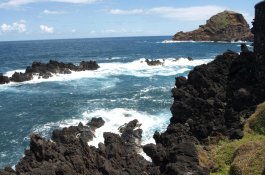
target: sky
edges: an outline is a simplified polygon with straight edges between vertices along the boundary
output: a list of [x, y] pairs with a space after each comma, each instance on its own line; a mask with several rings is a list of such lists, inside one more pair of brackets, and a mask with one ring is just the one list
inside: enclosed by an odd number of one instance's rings
[[206, 20], [216, 13], [226, 10], [231, 10], [242, 13], [246, 19], [250, 24], [254, 17], [254, 7], [260, 0], [192, 0], [0, 0], [0, 41], [25, 40], [52, 39], [77, 38], [117, 37], [134, 36], [170, 36], [179, 31], [190, 31], [197, 28], [200, 24], [205, 24]]

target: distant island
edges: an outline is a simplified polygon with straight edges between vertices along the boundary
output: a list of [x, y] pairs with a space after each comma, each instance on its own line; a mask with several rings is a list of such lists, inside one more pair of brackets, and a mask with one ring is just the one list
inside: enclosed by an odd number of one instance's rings
[[196, 41], [253, 41], [253, 34], [252, 34], [249, 26], [242, 14], [236, 12], [230, 11], [224, 11], [222, 12], [217, 14], [213, 16], [208, 20], [207, 21], [205, 25], [200, 25], [199, 28], [193, 31], [189, 32], [183, 32], [181, 31], [175, 34], [172, 39], [178, 41], [191, 41], [189, 40]]

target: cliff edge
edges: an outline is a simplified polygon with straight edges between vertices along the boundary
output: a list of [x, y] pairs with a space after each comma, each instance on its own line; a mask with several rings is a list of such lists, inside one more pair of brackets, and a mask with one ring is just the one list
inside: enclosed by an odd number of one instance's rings
[[193, 31], [189, 32], [182, 32], [182, 31], [177, 33], [173, 36], [173, 40], [183, 41], [187, 41], [191, 40], [196, 41], [239, 41], [237, 40], [246, 41], [253, 41], [253, 35], [250, 30], [250, 28], [248, 24], [242, 14], [231, 11], [224, 11], [213, 16], [208, 20], [207, 21], [205, 25], [203, 25], [199, 26], [199, 28]]

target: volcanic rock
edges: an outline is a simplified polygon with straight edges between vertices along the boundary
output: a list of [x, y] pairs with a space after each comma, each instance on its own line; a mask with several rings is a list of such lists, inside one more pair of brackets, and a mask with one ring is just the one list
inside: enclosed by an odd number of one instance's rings
[[14, 73], [11, 78], [2, 75], [1, 73], [0, 76], [0, 84], [3, 84], [11, 82], [21, 82], [28, 81], [33, 79], [33, 75], [38, 75], [40, 79], [41, 78], [47, 79], [53, 76], [52, 74], [71, 74], [71, 71], [78, 71], [95, 70], [99, 68], [99, 65], [94, 61], [83, 61], [77, 66], [71, 63], [65, 63], [52, 60], [50, 60], [47, 64], [45, 63], [37, 62], [33, 62], [32, 65], [26, 68], [25, 73], [17, 72]]
[[102, 127], [105, 123], [105, 121], [100, 117], [98, 118], [92, 118], [90, 122], [87, 123], [88, 127], [89, 125], [94, 131], [97, 127], [98, 128]]
[[[88, 126], [83, 126], [81, 123], [77, 126], [72, 126], [68, 128], [64, 128], [61, 130], [55, 130], [52, 135], [52, 140], [48, 140], [44, 139], [38, 135], [34, 134], [31, 136], [30, 147], [29, 149], [25, 151], [25, 155], [16, 166], [16, 171], [14, 171], [8, 167], [0, 171], [0, 174], [7, 175], [21, 174], [30, 175], [36, 174], [47, 175], [56, 175], [60, 174], [71, 175], [75, 174], [84, 175], [133, 175], [137, 174], [142, 175], [146, 175], [150, 172], [154, 171], [148, 162], [141, 156], [137, 152], [135, 148], [131, 143], [127, 142], [117, 134], [109, 133], [104, 133], [104, 144], [100, 143], [98, 149], [87, 144], [87, 141], [91, 139], [90, 131]], [[137, 125], [138, 121], [133, 121], [124, 126], [126, 128], [122, 134], [129, 129], [135, 130]], [[130, 135], [127, 131], [126, 136]]]
[[32, 74], [17, 72], [15, 72], [10, 79], [10, 81], [15, 82], [21, 82], [28, 81], [32, 79], [33, 79], [33, 78]]
[[5, 84], [10, 82], [9, 78], [6, 76], [4, 76], [1, 72], [0, 74], [0, 84]]
[[145, 62], [146, 62], [148, 66], [155, 66], [164, 65], [162, 64], [164, 63], [159, 60], [152, 60], [146, 59]]
[[244, 18], [242, 14], [231, 11], [224, 11], [213, 16], [208, 20], [207, 21], [205, 25], [203, 25], [199, 26], [199, 28], [193, 31], [189, 32], [178, 32], [178, 33], [174, 35], [173, 40], [184, 41], [190, 41], [188, 40], [197, 41], [239, 41], [237, 40], [246, 41], [253, 41], [254, 36], [251, 32], [248, 24]]

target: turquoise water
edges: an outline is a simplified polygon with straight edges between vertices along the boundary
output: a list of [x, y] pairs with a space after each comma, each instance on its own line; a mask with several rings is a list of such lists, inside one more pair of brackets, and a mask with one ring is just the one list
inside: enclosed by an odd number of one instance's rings
[[[85, 123], [93, 117], [103, 117], [106, 122], [105, 126], [99, 129], [96, 134], [97, 138], [88, 144], [95, 145], [102, 140], [102, 133], [106, 131], [117, 132], [117, 128], [121, 125], [136, 118], [142, 123], [143, 135], [143, 143], [153, 142], [152, 135], [155, 130], [163, 131], [169, 122], [171, 115], [169, 108], [172, 102], [171, 89], [174, 85], [175, 77], [181, 75], [186, 76], [194, 66], [209, 62], [217, 55], [229, 49], [239, 52], [240, 44], [236, 43], [202, 43], [195, 42], [163, 43], [168, 37], [135, 37], [129, 38], [82, 39], [66, 40], [31, 41], [7, 42], [0, 42], [0, 72], [10, 76], [16, 70], [22, 71], [34, 61], [46, 62], [52, 59], [60, 61], [78, 63], [83, 60], [96, 60], [101, 67], [96, 71], [74, 72], [69, 75], [55, 75], [47, 80], [35, 78], [31, 81], [22, 83], [13, 83], [6, 85], [0, 85], [0, 169], [6, 165], [14, 165], [23, 155], [24, 150], [29, 144], [29, 135], [33, 132], [38, 133], [48, 138], [53, 129], [77, 124], [81, 122]], [[146, 59], [160, 59], [165, 61], [164, 66], [148, 67], [144, 61]], [[194, 61], [189, 61], [186, 57], [192, 57]]]

